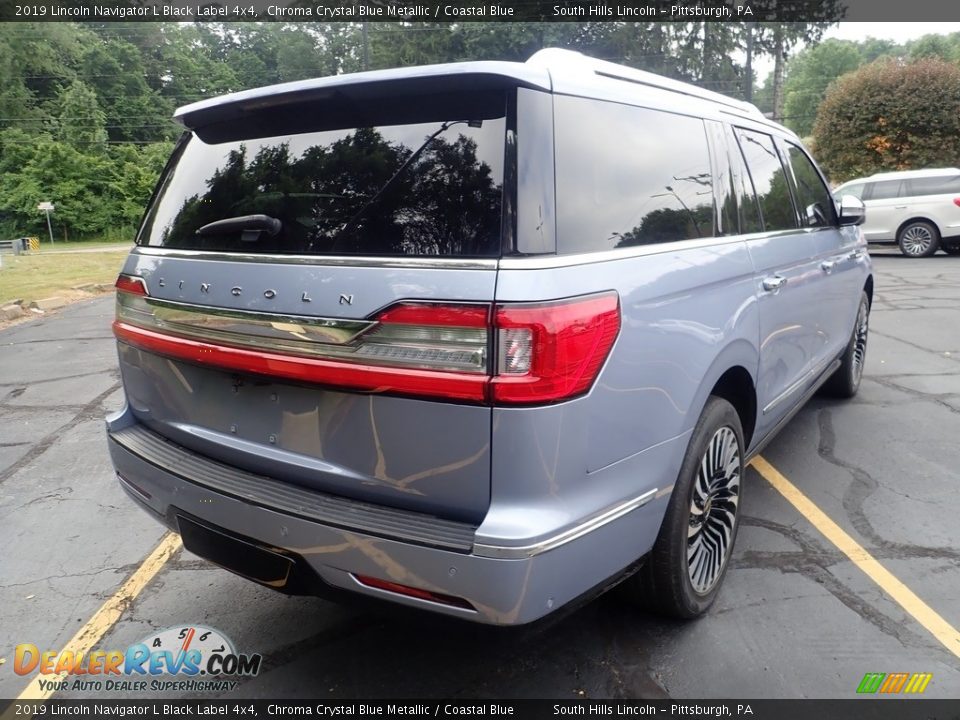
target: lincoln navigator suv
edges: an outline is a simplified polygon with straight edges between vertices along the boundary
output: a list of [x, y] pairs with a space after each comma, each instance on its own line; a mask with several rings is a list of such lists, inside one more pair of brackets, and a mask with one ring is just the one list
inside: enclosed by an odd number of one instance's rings
[[186, 549], [252, 581], [289, 593], [341, 596], [352, 592], [486, 624], [526, 624], [618, 583], [645, 605], [681, 619], [700, 615], [713, 603], [730, 560], [741, 514], [745, 464], [820, 387], [843, 398], [856, 394], [864, 364], [873, 278], [862, 232], [863, 205], [851, 196], [835, 202], [820, 171], [795, 135], [744, 103], [665, 78], [560, 50], [545, 50], [524, 63], [474, 62], [368, 72], [277, 85], [198, 102], [176, 111], [184, 132], [156, 188], [118, 282], [115, 332], [127, 404], [107, 421], [110, 452], [121, 487], [142, 508], [181, 536]]
[[906, 257], [929, 257], [941, 249], [948, 255], [960, 255], [960, 168], [945, 168], [881, 173], [844, 183], [835, 192], [836, 196], [850, 195], [861, 200], [867, 210], [866, 221], [861, 228], [869, 243], [896, 243]]

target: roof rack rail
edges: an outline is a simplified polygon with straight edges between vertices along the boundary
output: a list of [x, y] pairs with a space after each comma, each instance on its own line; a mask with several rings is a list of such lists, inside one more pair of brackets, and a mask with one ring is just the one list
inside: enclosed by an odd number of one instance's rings
[[527, 60], [527, 64], [543, 68], [555, 72], [574, 72], [589, 73], [601, 77], [648, 86], [712, 102], [732, 109], [748, 117], [769, 123], [769, 119], [753, 104], [742, 101], [690, 84], [626, 66], [589, 57], [579, 52], [557, 48], [547, 48], [537, 52]]

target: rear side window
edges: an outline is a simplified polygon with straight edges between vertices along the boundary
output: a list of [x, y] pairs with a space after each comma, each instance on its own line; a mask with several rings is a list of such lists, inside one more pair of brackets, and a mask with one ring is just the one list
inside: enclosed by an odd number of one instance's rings
[[903, 182], [900, 180], [891, 180], [889, 181], [882, 181], [868, 184], [865, 193], [865, 199], [874, 200], [890, 199], [899, 197], [903, 197]]
[[834, 214], [834, 206], [830, 193], [812, 162], [802, 149], [788, 142], [786, 147], [796, 186], [797, 201], [803, 218], [807, 225], [812, 227], [833, 225], [835, 221]]
[[771, 137], [766, 134], [736, 128], [736, 134], [751, 177], [759, 204], [765, 231], [793, 229], [797, 227], [796, 217], [784, 169]]
[[[500, 245], [506, 125], [506, 95], [502, 93], [481, 108], [476, 100], [427, 104], [421, 113], [408, 107], [399, 123], [376, 108], [350, 108], [351, 125], [270, 137], [243, 139], [207, 143], [195, 135], [189, 137], [162, 181], [139, 233], [138, 244], [182, 249], [253, 253], [288, 253], [325, 255], [498, 256]], [[325, 109], [318, 105], [315, 116], [322, 119]]]
[[960, 176], [938, 176], [940, 177], [920, 178], [915, 178], [907, 180], [906, 196], [918, 196], [960, 193]]
[[714, 204], [713, 179], [704, 123], [700, 119], [613, 103], [561, 96], [555, 97], [556, 162], [558, 247], [559, 253], [579, 253], [714, 236]]

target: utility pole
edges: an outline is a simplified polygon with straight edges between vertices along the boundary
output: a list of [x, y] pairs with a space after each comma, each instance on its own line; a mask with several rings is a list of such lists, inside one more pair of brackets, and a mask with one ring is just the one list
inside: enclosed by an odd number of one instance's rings
[[745, 73], [746, 75], [745, 100], [752, 103], [753, 79], [752, 59], [753, 53], [753, 22], [745, 22], [746, 38], [746, 58]]

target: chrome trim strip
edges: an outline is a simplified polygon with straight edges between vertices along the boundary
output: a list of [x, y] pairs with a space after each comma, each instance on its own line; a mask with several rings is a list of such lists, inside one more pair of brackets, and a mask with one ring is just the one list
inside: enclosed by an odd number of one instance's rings
[[767, 413], [772, 409], [798, 390], [812, 378], [823, 372], [824, 369], [831, 363], [831, 359], [822, 362], [807, 372], [775, 398], [762, 410], [763, 414]]
[[557, 255], [546, 255], [519, 257], [505, 257], [500, 260], [500, 269], [509, 270], [540, 270], [614, 261], [624, 259], [739, 243], [752, 237], [739, 235], [716, 238], [707, 238], [602, 251]]
[[[304, 343], [316, 343], [345, 345], [378, 323], [374, 321], [341, 319], [265, 313], [197, 305], [148, 297], [141, 299], [153, 312], [152, 318], [144, 318], [139, 323], [151, 329], [164, 330], [210, 340], [241, 341], [252, 343], [255, 338], [294, 341], [297, 347]], [[138, 297], [121, 297], [121, 307], [134, 313], [139, 311], [130, 305], [132, 300], [135, 304]], [[132, 316], [131, 321], [138, 322]]]
[[639, 496], [612, 508], [576, 526], [537, 543], [523, 546], [506, 546], [475, 543], [472, 554], [476, 556], [499, 559], [527, 559], [556, 548], [579, 538], [649, 503], [657, 494], [658, 490], [655, 488]]
[[762, 437], [756, 440], [751, 450], [745, 454], [744, 461], [746, 465], [763, 450], [766, 446], [795, 415], [829, 378], [834, 371], [841, 366], [841, 362], [838, 358], [829, 364], [821, 375], [810, 387], [795, 405]]
[[370, 267], [386, 267], [424, 269], [444, 269], [497, 270], [499, 260], [491, 258], [396, 257], [392, 256], [344, 256], [257, 254], [201, 251], [143, 246], [136, 246], [130, 254], [154, 257], [164, 257], [225, 262], [245, 262], [327, 266]]

